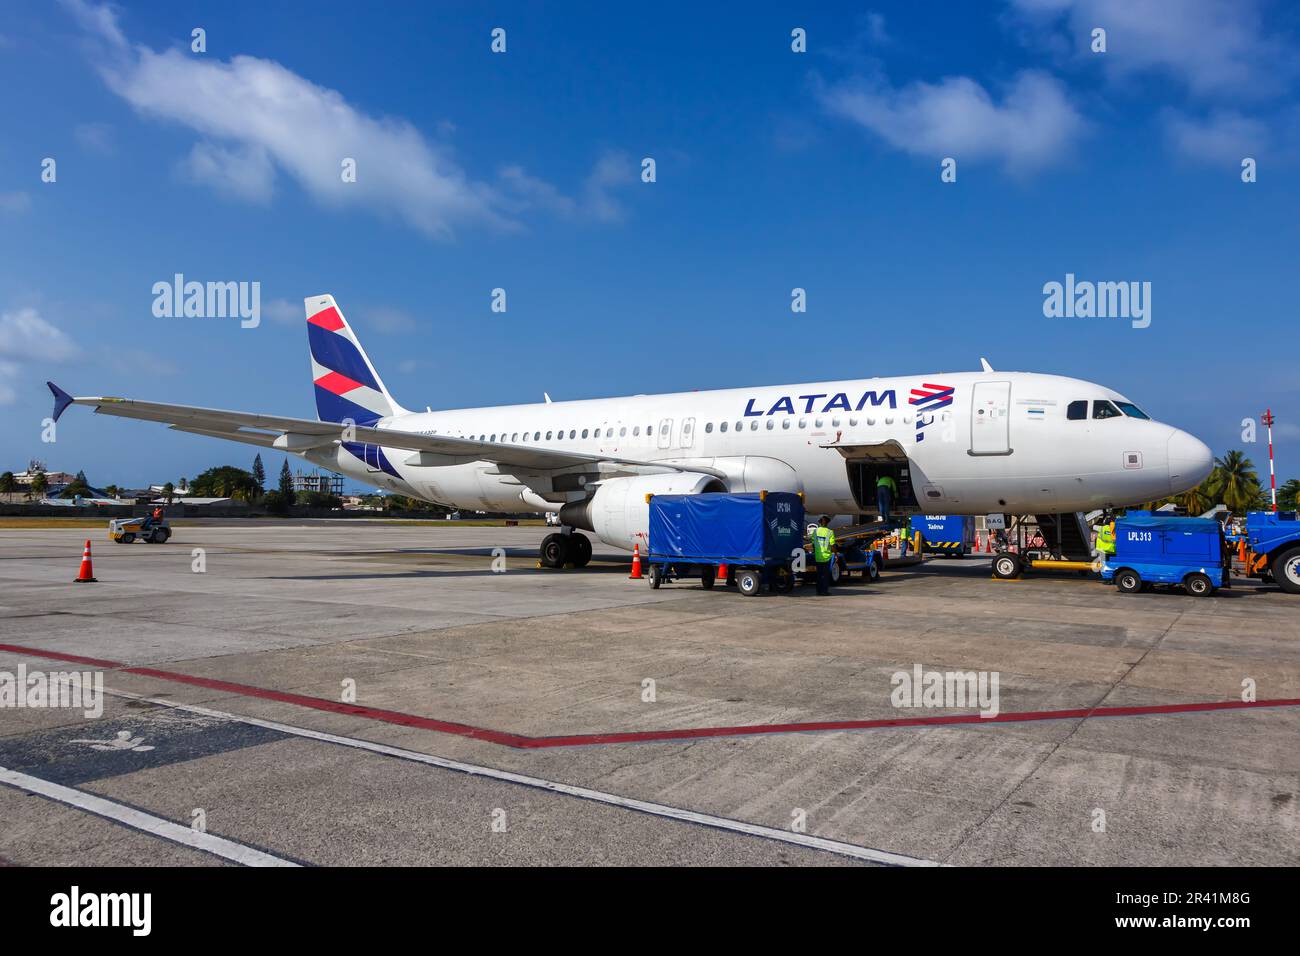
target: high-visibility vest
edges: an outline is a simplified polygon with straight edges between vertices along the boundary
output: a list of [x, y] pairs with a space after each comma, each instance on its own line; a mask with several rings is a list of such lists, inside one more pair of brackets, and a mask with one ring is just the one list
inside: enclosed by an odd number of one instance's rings
[[835, 534], [829, 527], [820, 526], [813, 532], [814, 558], [816, 563], [823, 563], [831, 560], [832, 549], [835, 543]]
[[897, 494], [897, 485], [892, 477], [883, 474], [877, 481], [877, 488], [882, 487], [887, 487], [895, 494]]
[[1098, 552], [1108, 554], [1116, 554], [1116, 548], [1113, 523], [1100, 526], [1097, 533], [1097, 543], [1096, 545]]

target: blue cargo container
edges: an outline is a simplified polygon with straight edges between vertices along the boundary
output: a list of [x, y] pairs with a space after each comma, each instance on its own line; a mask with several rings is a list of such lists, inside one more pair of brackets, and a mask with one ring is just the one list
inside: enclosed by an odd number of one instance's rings
[[740, 592], [751, 597], [766, 584], [786, 592], [793, 586], [792, 553], [804, 543], [804, 510], [802, 498], [797, 494], [773, 492], [743, 494], [654, 495], [649, 502], [648, 578], [653, 589], [675, 578], [698, 574], [705, 588], [713, 587], [719, 566], [726, 565]]
[[1285, 512], [1251, 512], [1247, 515], [1245, 533], [1249, 551], [1247, 573], [1256, 578], [1271, 578], [1287, 593], [1300, 594], [1300, 524], [1295, 511]]
[[964, 556], [972, 550], [974, 543], [974, 517], [957, 515], [915, 515], [910, 520], [910, 528], [913, 535], [919, 532], [922, 536], [921, 552], [959, 556]]
[[1147, 589], [1154, 584], [1182, 585], [1188, 593], [1199, 596], [1212, 594], [1217, 587], [1228, 586], [1231, 556], [1225, 544], [1222, 528], [1217, 521], [1202, 518], [1172, 517], [1142, 513], [1118, 518], [1115, 525], [1116, 553], [1107, 557], [1101, 571], [1102, 581], [1115, 584], [1120, 592], [1131, 593]]

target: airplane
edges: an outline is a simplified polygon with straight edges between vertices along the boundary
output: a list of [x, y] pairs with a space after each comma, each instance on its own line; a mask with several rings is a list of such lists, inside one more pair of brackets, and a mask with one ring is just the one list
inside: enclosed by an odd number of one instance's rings
[[462, 510], [557, 512], [563, 529], [546, 537], [539, 551], [543, 566], [587, 565], [592, 544], [579, 528], [626, 552], [647, 545], [648, 495], [775, 491], [803, 493], [809, 514], [876, 516], [875, 481], [884, 474], [898, 482], [897, 513], [1059, 516], [1122, 507], [1178, 494], [1199, 485], [1214, 465], [1210, 448], [1186, 431], [1153, 420], [1125, 396], [1101, 385], [1057, 375], [996, 371], [981, 358], [981, 371], [565, 401], [438, 411], [409, 411], [393, 399], [331, 295], [304, 299], [317, 420], [149, 402], [117, 397], [74, 397], [50, 382], [56, 421], [71, 404], [92, 406], [96, 413], [163, 423], [178, 431], [242, 442], [297, 455], [313, 464], [395, 493]]

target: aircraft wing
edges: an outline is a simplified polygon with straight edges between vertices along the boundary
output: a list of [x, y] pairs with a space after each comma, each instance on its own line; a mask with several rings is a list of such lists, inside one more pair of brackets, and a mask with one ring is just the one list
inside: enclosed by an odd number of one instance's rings
[[244, 412], [150, 402], [111, 396], [73, 397], [49, 381], [55, 399], [54, 416], [55, 422], [71, 404], [92, 406], [96, 413], [165, 424], [175, 430], [294, 452], [326, 447], [344, 440], [410, 450], [420, 454], [420, 465], [446, 465], [469, 461], [488, 461], [509, 468], [544, 471], [597, 463], [659, 470], [700, 472], [726, 477], [713, 469], [556, 449], [489, 442], [446, 436], [434, 436], [396, 430]]

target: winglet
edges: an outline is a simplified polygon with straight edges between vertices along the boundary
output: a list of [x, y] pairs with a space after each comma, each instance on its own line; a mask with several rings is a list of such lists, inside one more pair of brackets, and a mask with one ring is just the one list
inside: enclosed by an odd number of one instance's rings
[[54, 398], [54, 404], [53, 419], [56, 423], [66, 408], [74, 402], [74, 398], [52, 382], [47, 381], [47, 385], [53, 394]]
[[980, 362], [981, 360], [982, 370], [984, 372], [993, 372], [994, 370], [987, 360], [986, 358], [981, 357]]

